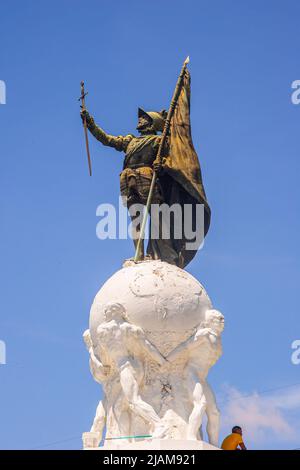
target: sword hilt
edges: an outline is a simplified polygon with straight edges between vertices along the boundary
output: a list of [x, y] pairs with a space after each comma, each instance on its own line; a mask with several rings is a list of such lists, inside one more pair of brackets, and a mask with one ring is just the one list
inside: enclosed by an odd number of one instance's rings
[[84, 100], [85, 96], [88, 95], [88, 92], [86, 92], [82, 94], [78, 99], [78, 101], [83, 100]]
[[81, 95], [78, 99], [79, 102], [81, 99], [83, 106], [85, 105], [84, 101], [85, 97], [88, 93], [89, 92], [85, 92], [84, 87], [84, 81], [81, 81]]

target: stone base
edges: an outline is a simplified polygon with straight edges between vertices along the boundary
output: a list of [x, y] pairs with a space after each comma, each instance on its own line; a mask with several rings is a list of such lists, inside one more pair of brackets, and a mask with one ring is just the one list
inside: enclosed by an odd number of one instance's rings
[[[222, 354], [221, 335], [224, 325], [224, 317], [213, 306], [203, 286], [190, 274], [176, 266], [157, 260], [143, 262], [128, 264], [108, 279], [98, 292], [91, 307], [89, 329], [84, 332], [84, 340], [90, 355], [90, 368], [95, 381], [103, 384], [104, 400], [98, 403], [92, 429], [101, 431], [106, 422], [106, 438], [102, 450], [175, 450], [179, 451], [213, 449], [209, 444], [201, 441], [187, 441], [186, 437], [192, 438], [201, 436], [188, 430], [191, 419], [191, 429], [200, 429], [203, 413], [217, 417], [210, 422], [212, 436], [218, 436], [218, 409], [208, 384], [204, 384], [209, 369]], [[102, 439], [102, 432], [90, 432], [83, 435], [84, 449], [98, 449]], [[207, 398], [197, 402], [199, 411], [193, 413], [195, 404], [192, 395], [197, 383], [203, 383], [203, 389], [207, 390]]]
[[[106, 441], [105, 445], [101, 447], [85, 447], [85, 450], [100, 450], [107, 451], [112, 450], [116, 451], [131, 450], [143, 450], [147, 451], [152, 450], [174, 450], [178, 451], [189, 450], [221, 450], [221, 449], [211, 445], [204, 441], [183, 440], [167, 439], [143, 439], [143, 440], [132, 442], [131, 443], [122, 441], [123, 440]], [[92, 433], [83, 433], [86, 434], [94, 434]]]

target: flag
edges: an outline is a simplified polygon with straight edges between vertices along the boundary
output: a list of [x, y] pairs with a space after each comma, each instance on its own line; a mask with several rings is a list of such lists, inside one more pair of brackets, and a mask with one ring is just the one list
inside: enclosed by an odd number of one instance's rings
[[[190, 73], [186, 70], [183, 79], [183, 84], [171, 122], [168, 151], [164, 161], [164, 176], [160, 177], [160, 181], [165, 195], [165, 201], [170, 205], [176, 202], [181, 204], [183, 210], [185, 204], [191, 204], [194, 217], [196, 213], [195, 208], [196, 204], [204, 204], [204, 226], [203, 231], [205, 236], [209, 229], [211, 213], [206, 197], [202, 179], [202, 175], [199, 160], [192, 141], [190, 117]], [[198, 250], [186, 250], [186, 239], [184, 235], [182, 240], [173, 240], [174, 247], [183, 260], [182, 267], [186, 266], [193, 258]], [[193, 219], [193, 228], [197, 228]]]

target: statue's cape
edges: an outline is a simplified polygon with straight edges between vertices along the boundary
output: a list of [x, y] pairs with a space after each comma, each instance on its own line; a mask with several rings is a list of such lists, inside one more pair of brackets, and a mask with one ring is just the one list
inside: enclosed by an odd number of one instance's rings
[[[197, 154], [194, 148], [191, 135], [190, 112], [190, 73], [186, 70], [182, 89], [171, 122], [168, 153], [166, 157], [164, 168], [164, 174], [159, 178], [165, 195], [165, 200], [168, 204], [179, 203], [182, 207], [186, 204], [191, 204], [193, 213], [193, 227], [196, 228], [195, 224], [196, 204], [204, 204], [204, 237], [207, 233], [209, 228], [211, 212], [207, 201], [202, 179], [201, 169]], [[185, 250], [186, 240], [183, 233], [183, 240], [173, 240], [174, 247], [178, 253], [180, 252], [183, 259], [182, 264], [184, 267], [192, 260], [198, 250]]]

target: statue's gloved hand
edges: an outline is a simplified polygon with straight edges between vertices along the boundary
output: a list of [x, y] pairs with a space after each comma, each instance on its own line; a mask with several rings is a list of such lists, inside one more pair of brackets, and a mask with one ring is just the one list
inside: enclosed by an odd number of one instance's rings
[[154, 160], [153, 165], [153, 169], [156, 173], [160, 173], [162, 169], [162, 162], [159, 160]]
[[83, 121], [85, 118], [87, 123], [91, 122], [91, 117], [87, 110], [82, 108], [81, 106], [81, 109], [80, 114]]

